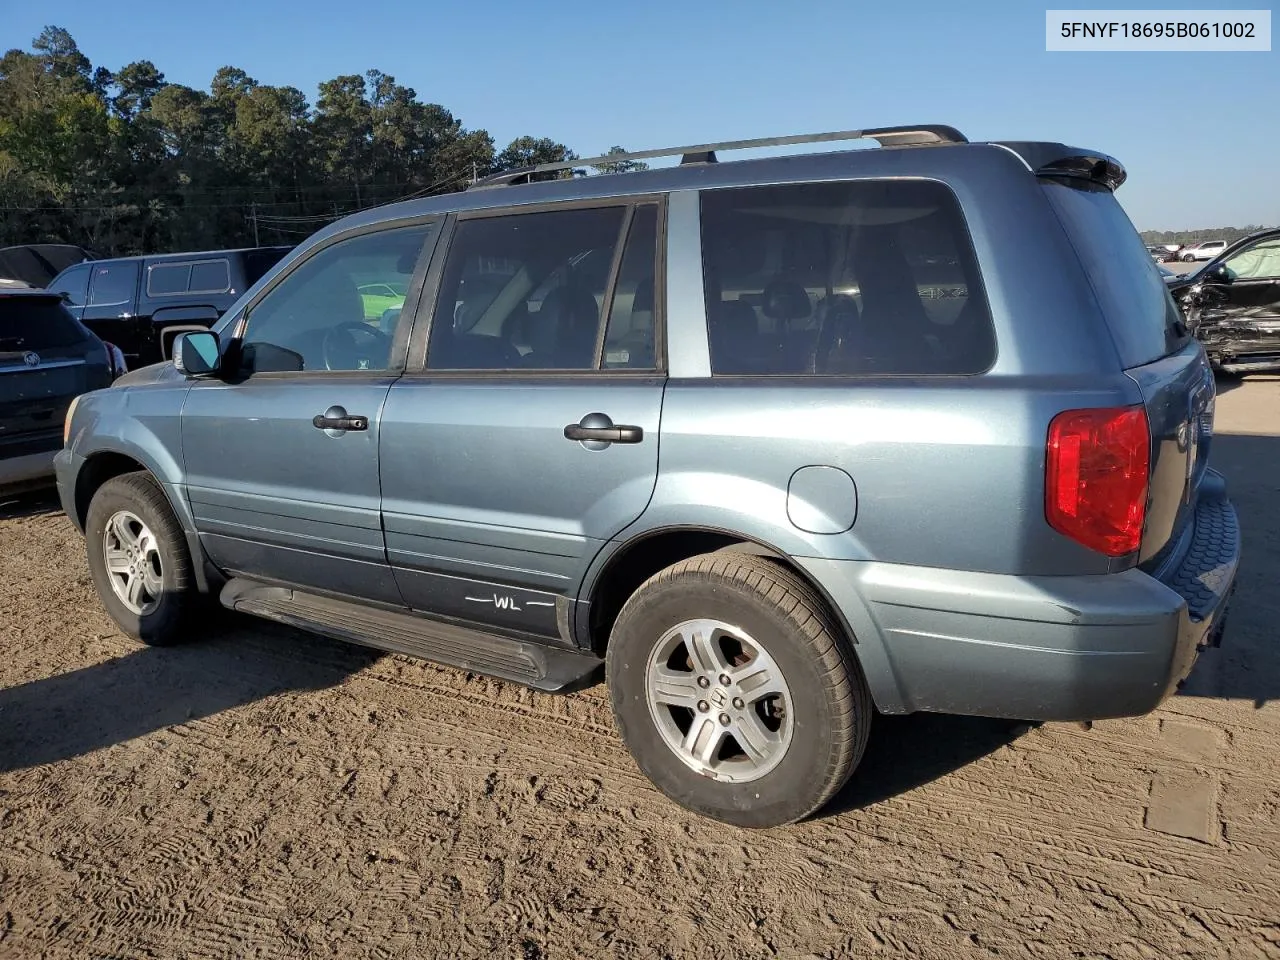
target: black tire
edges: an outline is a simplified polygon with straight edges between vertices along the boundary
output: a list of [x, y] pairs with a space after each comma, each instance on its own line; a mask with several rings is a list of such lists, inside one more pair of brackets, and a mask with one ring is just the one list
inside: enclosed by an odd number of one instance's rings
[[[192, 612], [202, 601], [194, 580], [190, 554], [183, 531], [159, 484], [146, 472], [137, 472], [114, 477], [103, 484], [94, 495], [87, 512], [85, 534], [88, 565], [100, 599], [109, 614], [124, 633], [147, 644], [157, 646], [172, 645], [183, 638]], [[160, 559], [161, 595], [153, 608], [140, 615], [129, 608], [115, 593], [107, 570], [104, 543], [106, 524], [120, 510], [129, 511], [145, 524], [154, 535]]]
[[[664, 569], [645, 582], [626, 602], [613, 628], [606, 657], [606, 674], [613, 709], [622, 737], [642, 772], [671, 800], [699, 814], [742, 827], [763, 828], [799, 821], [823, 807], [848, 780], [865, 751], [873, 710], [872, 700], [860, 667], [823, 601], [807, 584], [778, 563], [750, 554], [729, 552], [697, 556]], [[646, 691], [647, 664], [663, 634], [684, 620], [712, 618], [740, 627], [772, 657], [791, 692], [793, 728], [790, 743], [775, 767], [757, 779], [739, 783], [718, 781], [687, 766], [667, 744], [651, 714]]]
[[1182, 257], [1182, 261], [1188, 263], [1196, 261], [1194, 255], [1188, 254]]

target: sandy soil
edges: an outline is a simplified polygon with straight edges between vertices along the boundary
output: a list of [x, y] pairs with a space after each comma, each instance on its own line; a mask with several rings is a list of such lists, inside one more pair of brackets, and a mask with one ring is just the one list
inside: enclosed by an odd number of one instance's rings
[[1280, 381], [1223, 385], [1215, 462], [1230, 478], [1246, 531], [1245, 566], [1225, 648], [1205, 654], [1187, 691], [1144, 719], [1026, 729], [987, 720], [931, 716], [876, 720], [869, 753], [855, 780], [823, 817], [789, 829], [749, 833], [684, 814], [646, 784], [617, 740], [602, 688], [561, 699], [227, 615], [206, 638], [168, 651], [141, 648], [115, 632], [93, 596], [79, 539], [49, 499], [29, 498], [0, 510], [0, 958], [375, 957], [950, 957], [1139, 958], [1280, 957], [1280, 652], [1275, 643], [1280, 601]]

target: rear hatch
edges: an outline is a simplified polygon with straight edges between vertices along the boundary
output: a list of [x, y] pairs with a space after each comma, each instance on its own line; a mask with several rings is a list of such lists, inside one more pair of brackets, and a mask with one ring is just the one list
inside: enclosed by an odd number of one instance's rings
[[104, 344], [68, 312], [57, 294], [0, 293], [0, 459], [45, 453], [61, 446], [63, 417], [73, 397], [108, 385], [111, 379]]
[[1196, 496], [1206, 468], [1211, 443], [1216, 390], [1211, 368], [1198, 342], [1190, 335], [1179, 311], [1137, 231], [1107, 185], [1086, 179], [1046, 178], [1042, 186], [1068, 235], [1089, 279], [1126, 372], [1140, 387], [1151, 435], [1149, 499], [1138, 562], [1148, 569], [1160, 563], [1194, 515]]

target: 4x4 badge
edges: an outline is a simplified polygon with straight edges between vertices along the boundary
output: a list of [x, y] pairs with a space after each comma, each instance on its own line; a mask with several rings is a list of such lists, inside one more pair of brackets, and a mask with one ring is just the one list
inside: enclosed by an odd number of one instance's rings
[[23, 354], [23, 362], [29, 367], [35, 367], [39, 366], [41, 359], [39, 355], [31, 350]]

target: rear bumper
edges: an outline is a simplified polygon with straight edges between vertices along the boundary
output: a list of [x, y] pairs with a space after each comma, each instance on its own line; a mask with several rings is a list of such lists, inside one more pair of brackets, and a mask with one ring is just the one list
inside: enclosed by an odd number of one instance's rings
[[1020, 577], [959, 572], [898, 565], [796, 558], [824, 587], [846, 617], [857, 639], [859, 658], [879, 708], [886, 713], [927, 711], [1033, 720], [1084, 720], [1147, 714], [1174, 692], [1194, 666], [1199, 650], [1220, 641], [1240, 559], [1241, 541], [1236, 513], [1220, 476], [1210, 471], [1203, 482], [1194, 522], [1162, 570], [1148, 573], [1135, 569], [1112, 575], [1076, 577]]

